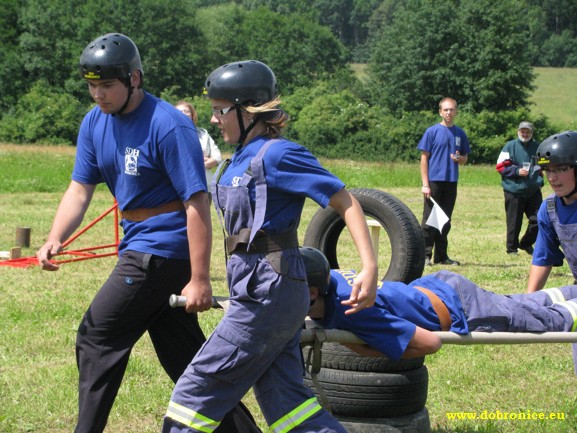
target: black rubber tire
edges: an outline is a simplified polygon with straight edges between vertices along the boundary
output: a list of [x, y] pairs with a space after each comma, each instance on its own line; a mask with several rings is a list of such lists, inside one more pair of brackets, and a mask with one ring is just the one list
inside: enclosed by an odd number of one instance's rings
[[[380, 357], [369, 357], [359, 355], [350, 349], [338, 343], [325, 343], [322, 345], [321, 368], [326, 368], [347, 371], [370, 372], [380, 373], [395, 372], [410, 370], [420, 367], [424, 364], [424, 357], [408, 359], [403, 359], [396, 361], [386, 356]], [[303, 346], [303, 354], [305, 361], [308, 361], [309, 354], [313, 346]]]
[[[339, 370], [321, 369], [317, 376], [319, 382], [330, 404], [332, 413], [336, 415], [359, 417], [386, 417], [406, 415], [417, 412], [425, 407], [428, 389], [428, 372], [425, 365], [416, 369], [395, 373], [375, 373], [347, 372]], [[318, 395], [317, 391], [308, 372], [303, 381]]]
[[[379, 269], [387, 269], [381, 280], [409, 282], [422, 276], [425, 258], [423, 232], [415, 216], [409, 208], [397, 198], [381, 190], [365, 188], [350, 189], [352, 194], [359, 202], [363, 210], [364, 214], [379, 222], [386, 232], [391, 244], [391, 260], [388, 264], [379, 263]], [[345, 223], [339, 214], [330, 207], [316, 211], [306, 229], [303, 245], [320, 249], [327, 257], [332, 269], [340, 269], [337, 257], [337, 247], [340, 235], [345, 227]]]
[[403, 416], [384, 418], [363, 418], [343, 417], [335, 416], [346, 429], [348, 433], [430, 433], [430, 421], [427, 407], [415, 413]]

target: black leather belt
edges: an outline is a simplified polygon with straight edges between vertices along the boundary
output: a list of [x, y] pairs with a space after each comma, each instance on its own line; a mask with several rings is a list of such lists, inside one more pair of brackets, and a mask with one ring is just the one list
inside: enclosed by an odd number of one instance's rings
[[226, 238], [226, 246], [228, 254], [239, 253], [249, 253], [249, 254], [274, 252], [289, 248], [298, 247], [298, 236], [296, 231], [292, 232], [288, 232], [276, 235], [269, 235], [262, 231], [258, 231], [247, 250], [251, 230], [247, 228], [240, 230], [239, 235], [231, 235]]

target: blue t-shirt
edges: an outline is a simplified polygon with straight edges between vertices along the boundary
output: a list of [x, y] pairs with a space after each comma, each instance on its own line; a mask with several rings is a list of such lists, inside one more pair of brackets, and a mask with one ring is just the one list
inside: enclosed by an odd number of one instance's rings
[[[202, 151], [194, 125], [173, 106], [145, 92], [145, 97], [136, 109], [129, 113], [117, 115], [104, 114], [98, 107], [94, 107], [85, 117], [80, 127], [75, 165], [71, 179], [80, 183], [92, 185], [105, 182], [118, 203], [119, 209], [124, 210], [155, 207], [174, 200], [187, 200], [195, 193], [207, 190]], [[182, 211], [161, 214], [140, 222], [122, 221], [124, 235], [119, 248], [120, 255], [125, 249], [154, 254], [168, 258], [189, 259], [189, 250], [186, 229], [186, 213]]]
[[[532, 265], [543, 266], [551, 266], [562, 261], [565, 256], [561, 249], [559, 240], [553, 224], [551, 223], [547, 209], [547, 200], [543, 200], [538, 212], [538, 233], [534, 249], [532, 260]], [[577, 201], [569, 205], [565, 205], [562, 199], [554, 196], [558, 221], [561, 225], [577, 224]]]
[[357, 276], [356, 271], [331, 270], [330, 293], [325, 299], [325, 318], [321, 322], [323, 327], [349, 330], [370, 346], [393, 359], [399, 359], [405, 351], [418, 326], [431, 331], [440, 331], [439, 319], [426, 295], [411, 286], [425, 287], [439, 296], [449, 310], [452, 322], [450, 331], [462, 334], [468, 333], [468, 327], [460, 299], [454, 290], [444, 282], [432, 276], [426, 276], [414, 281], [409, 285], [399, 282], [379, 282], [375, 305], [348, 316], [343, 313], [350, 307], [342, 305], [340, 301], [349, 300], [353, 283]]
[[[281, 138], [270, 146], [263, 157], [263, 161], [267, 187], [267, 201], [264, 221], [262, 229], [272, 235], [297, 229], [305, 199], [310, 198], [323, 207], [327, 206], [332, 196], [345, 187], [344, 183], [338, 178], [321, 166], [318, 160], [313, 156], [309, 150], [293, 142]], [[219, 185], [238, 186], [251, 161], [255, 157], [259, 150], [269, 139], [262, 137], [257, 137], [246, 145], [238, 148], [232, 157], [231, 162], [218, 181]], [[255, 204], [255, 184], [254, 179], [248, 185], [253, 211]]]
[[429, 181], [437, 181], [458, 182], [459, 165], [450, 158], [450, 154], [455, 154], [457, 150], [462, 155], [467, 155], [471, 152], [467, 136], [463, 130], [457, 126], [447, 127], [439, 123], [428, 128], [425, 132], [418, 146], [418, 150], [430, 153], [429, 160]]

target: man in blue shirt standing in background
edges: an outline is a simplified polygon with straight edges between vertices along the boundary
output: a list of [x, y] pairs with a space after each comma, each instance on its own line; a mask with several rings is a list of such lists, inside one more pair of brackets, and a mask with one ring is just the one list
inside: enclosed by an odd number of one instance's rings
[[426, 224], [433, 207], [431, 198], [435, 200], [449, 218], [451, 218], [457, 196], [458, 166], [466, 164], [470, 151], [469, 142], [467, 136], [463, 130], [454, 124], [454, 119], [457, 114], [457, 102], [451, 98], [443, 98], [439, 104], [439, 114], [443, 120], [427, 129], [418, 146], [421, 153], [420, 165], [422, 182], [422, 193], [424, 197], [424, 204], [422, 224], [425, 240], [425, 265], [431, 266], [434, 252], [434, 263], [446, 265], [461, 265], [458, 261], [450, 259], [447, 254], [448, 242], [448, 234], [451, 228], [451, 221], [447, 223], [441, 232], [435, 228]]

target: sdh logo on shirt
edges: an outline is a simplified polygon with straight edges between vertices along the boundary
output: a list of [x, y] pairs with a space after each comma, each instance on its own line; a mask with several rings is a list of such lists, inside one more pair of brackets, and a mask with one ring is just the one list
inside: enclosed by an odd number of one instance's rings
[[[339, 269], [334, 271], [338, 273], [347, 281], [348, 285], [352, 287], [355, 281], [358, 276], [357, 272], [353, 270], [343, 270]], [[381, 288], [383, 284], [383, 282], [379, 280], [377, 280], [377, 289]]]
[[135, 176], [139, 176], [138, 169], [138, 159], [140, 151], [138, 149], [134, 149], [127, 147], [125, 150], [125, 174]]

